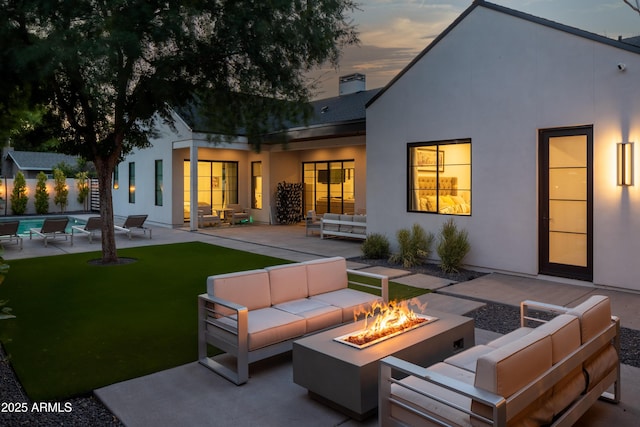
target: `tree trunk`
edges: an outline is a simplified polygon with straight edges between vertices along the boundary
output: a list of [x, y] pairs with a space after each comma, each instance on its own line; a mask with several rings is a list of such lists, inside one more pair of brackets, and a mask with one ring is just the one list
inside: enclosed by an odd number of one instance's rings
[[111, 180], [114, 167], [109, 167], [111, 163], [107, 160], [95, 161], [99, 185], [100, 210], [100, 214], [102, 221], [102, 226], [101, 230], [102, 236], [102, 264], [114, 264], [118, 262], [117, 250], [116, 249], [114, 227], [114, 218], [112, 196]]

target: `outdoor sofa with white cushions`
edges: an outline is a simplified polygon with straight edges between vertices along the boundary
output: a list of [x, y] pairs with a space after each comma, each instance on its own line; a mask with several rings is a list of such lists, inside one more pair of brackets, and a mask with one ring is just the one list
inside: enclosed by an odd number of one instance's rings
[[[255, 270], [211, 276], [207, 278], [207, 293], [198, 296], [198, 358], [200, 363], [239, 385], [248, 381], [248, 364], [291, 350], [293, 341], [309, 334], [354, 321], [354, 317], [360, 310], [370, 308], [374, 302], [388, 301], [388, 277], [377, 274], [348, 270], [345, 259], [341, 256], [270, 267]], [[347, 287], [350, 283], [374, 288], [381, 296]], [[206, 350], [209, 344], [227, 353], [209, 358]], [[372, 278], [371, 283], [356, 282], [355, 275]], [[220, 359], [228, 360], [230, 355], [232, 360], [225, 365]], [[352, 281], [347, 277], [352, 274]]]
[[[485, 345], [478, 345], [427, 368], [421, 367], [393, 357], [383, 359], [380, 366], [379, 421], [380, 426], [422, 425], [487, 426], [538, 426], [543, 425], [572, 426], [599, 397], [617, 404], [620, 398], [619, 319], [611, 314], [609, 298], [602, 296], [593, 296], [580, 305], [570, 308], [528, 301], [521, 303], [521, 321], [522, 327]], [[527, 327], [528, 321], [537, 321], [546, 317], [538, 313], [552, 313], [556, 316], [535, 328]]]
[[341, 214], [325, 213], [321, 219], [320, 234], [323, 239], [328, 236], [353, 238], [358, 239], [367, 239], [366, 228], [366, 215], [353, 215]]

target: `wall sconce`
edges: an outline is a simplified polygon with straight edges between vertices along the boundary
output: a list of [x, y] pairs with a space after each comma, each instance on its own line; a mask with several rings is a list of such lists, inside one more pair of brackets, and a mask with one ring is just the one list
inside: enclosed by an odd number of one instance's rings
[[633, 142], [625, 142], [623, 143], [617, 143], [617, 186], [629, 186], [633, 185]]

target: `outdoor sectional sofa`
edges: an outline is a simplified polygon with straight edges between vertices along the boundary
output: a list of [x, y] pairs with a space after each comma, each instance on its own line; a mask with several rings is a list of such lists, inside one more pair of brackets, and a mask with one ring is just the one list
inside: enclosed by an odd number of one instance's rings
[[321, 220], [320, 231], [321, 239], [330, 236], [345, 237], [359, 239], [366, 239], [366, 215], [355, 215], [339, 214], [325, 213]]
[[[620, 400], [619, 319], [611, 315], [609, 298], [602, 296], [593, 296], [580, 305], [570, 308], [528, 301], [521, 303], [521, 321], [522, 327], [485, 345], [478, 345], [427, 368], [420, 367], [393, 357], [382, 359], [380, 367], [379, 420], [381, 426], [413, 425], [498, 426], [535, 426], [542, 425], [569, 426], [574, 424], [598, 398], [616, 403]], [[528, 322], [545, 323], [535, 328], [527, 327]], [[555, 316], [549, 322], [542, 319], [549, 319], [549, 312]]]
[[[388, 301], [388, 277], [370, 273], [348, 270], [345, 259], [341, 256], [270, 267], [262, 269], [211, 276], [207, 278], [207, 293], [198, 296], [198, 358], [200, 363], [238, 385], [248, 382], [248, 364], [291, 350], [293, 340], [352, 321], [361, 309], [367, 309], [376, 301]], [[380, 296], [347, 287], [350, 283], [380, 291]], [[227, 353], [209, 358], [207, 351], [208, 343]], [[349, 279], [348, 274], [372, 278], [373, 284], [358, 282]], [[228, 360], [231, 355], [231, 363], [223, 364], [222, 358]]]

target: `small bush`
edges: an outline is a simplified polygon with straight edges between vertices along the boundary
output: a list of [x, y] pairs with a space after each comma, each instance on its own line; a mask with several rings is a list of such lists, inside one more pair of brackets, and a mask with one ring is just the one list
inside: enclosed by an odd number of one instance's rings
[[431, 255], [431, 248], [434, 238], [433, 233], [428, 233], [418, 224], [414, 224], [411, 230], [406, 229], [402, 229], [397, 232], [397, 238], [399, 245], [399, 252], [390, 256], [390, 262], [394, 263], [401, 264], [405, 267], [412, 267], [423, 263]]
[[368, 235], [366, 239], [363, 243], [361, 249], [365, 258], [370, 259], [384, 259], [389, 257], [390, 253], [390, 244], [386, 236], [378, 233], [373, 233]]
[[54, 178], [55, 184], [54, 189], [55, 193], [54, 200], [55, 205], [59, 207], [61, 213], [65, 211], [66, 207], [68, 204], [68, 197], [69, 191], [66, 182], [66, 177], [64, 173], [61, 169], [55, 168], [53, 172], [54, 172]]
[[47, 176], [44, 172], [40, 171], [37, 176], [37, 180], [35, 192], [35, 208], [37, 214], [47, 214], [49, 210], [49, 194], [46, 186]]
[[26, 181], [24, 175], [21, 171], [18, 171], [15, 177], [13, 190], [11, 196], [10, 195], [12, 213], [15, 215], [23, 215], [26, 211], [28, 199], [27, 192]]
[[458, 229], [453, 219], [450, 219], [443, 224], [440, 234], [439, 242], [437, 248], [437, 252], [441, 260], [440, 268], [447, 273], [458, 272], [462, 264], [464, 258], [470, 250], [470, 245], [468, 239], [468, 234], [466, 230], [458, 230]]

